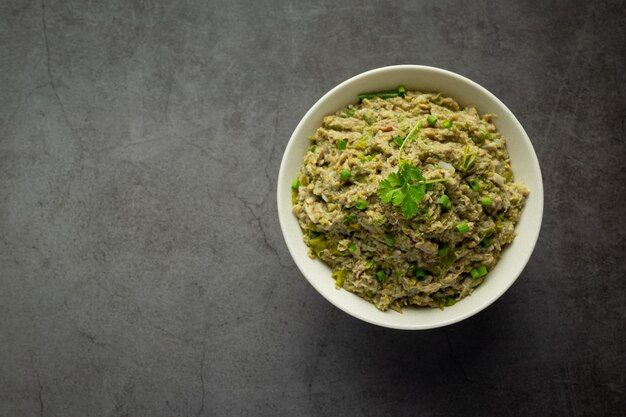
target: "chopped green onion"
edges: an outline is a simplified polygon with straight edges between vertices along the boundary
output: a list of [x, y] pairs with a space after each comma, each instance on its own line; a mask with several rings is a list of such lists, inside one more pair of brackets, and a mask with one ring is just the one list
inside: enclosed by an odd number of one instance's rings
[[448, 128], [448, 129], [452, 127], [452, 122], [451, 120], [447, 120], [443, 122], [442, 125], [444, 128]]
[[348, 213], [344, 218], [344, 221], [349, 223], [353, 223], [357, 221], [357, 217], [356, 214], [352, 213]]
[[401, 96], [399, 97], [404, 97], [406, 93], [405, 86], [399, 85], [396, 90], [392, 90], [376, 92], [366, 93], [358, 95], [358, 98], [360, 101], [364, 99], [372, 99], [378, 97], [382, 99], [391, 98]]
[[340, 176], [341, 180], [345, 182], [349, 180], [351, 176], [351, 172], [349, 170], [345, 170], [345, 169], [340, 172]]
[[491, 245], [491, 240], [489, 238], [485, 238], [480, 241], [480, 245], [484, 247], [487, 247]]
[[437, 121], [437, 117], [433, 116], [434, 115], [429, 115], [426, 120], [427, 120], [428, 125], [432, 126], [431, 127], [435, 126]]
[[476, 280], [487, 275], [488, 271], [486, 266], [485, 265], [481, 265], [476, 268], [471, 269], [470, 272], [471, 277]]
[[387, 246], [391, 247], [395, 246], [395, 240], [394, 236], [390, 234], [386, 234], [384, 238]]
[[376, 275], [376, 279], [380, 282], [384, 281], [386, 279], [386, 275], [384, 271], [382, 270], [378, 270], [380, 271], [377, 271], [375, 275]]
[[359, 100], [368, 99], [370, 100], [376, 98], [385, 99], [390, 98], [397, 97], [400, 95], [395, 91], [389, 91], [387, 92], [370, 93], [362, 94], [358, 95]]
[[362, 210], [366, 209], [367, 207], [367, 202], [364, 200], [360, 200], [360, 199], [356, 201], [356, 205], [355, 205], [357, 209]]
[[450, 210], [452, 205], [451, 206], [451, 202], [449, 198], [446, 194], [444, 194], [438, 199], [438, 203], [446, 210]]
[[315, 152], [316, 148], [316, 145], [312, 145], [309, 149], [310, 152]]
[[443, 244], [439, 246], [438, 251], [438, 256], [440, 257], [444, 257], [448, 255], [449, 249], [447, 245]]
[[481, 187], [479, 180], [473, 179], [469, 181], [470, 187], [473, 191], [478, 192], [480, 191]]
[[457, 231], [463, 234], [463, 233], [467, 233], [470, 229], [467, 223], [468, 222], [462, 222], [456, 225], [456, 227]]
[[294, 179], [291, 184], [291, 188], [294, 190], [296, 190], [298, 189], [300, 185], [300, 181], [298, 179]]
[[337, 149], [341, 150], [345, 150], [347, 145], [347, 139], [344, 139], [337, 141], [336, 145]]
[[399, 146], [401, 146], [403, 144], [404, 140], [399, 136], [395, 136], [393, 139], [394, 143], [395, 143]]
[[454, 298], [450, 297], [446, 297], [443, 303], [444, 306], [448, 307], [453, 305], [456, 304], [456, 300]]
[[484, 197], [480, 197], [479, 201], [481, 205], [486, 206], [491, 206], [492, 204], [492, 200], [491, 198], [487, 196], [482, 196]]
[[355, 114], [357, 109], [350, 107], [345, 110], [345, 114], [349, 117], [353, 117]]
[[354, 243], [350, 243], [347, 248], [350, 253], [354, 253], [356, 250], [356, 245]]
[[423, 269], [417, 268], [415, 271], [415, 277], [420, 281], [424, 280], [426, 277], [426, 273]]

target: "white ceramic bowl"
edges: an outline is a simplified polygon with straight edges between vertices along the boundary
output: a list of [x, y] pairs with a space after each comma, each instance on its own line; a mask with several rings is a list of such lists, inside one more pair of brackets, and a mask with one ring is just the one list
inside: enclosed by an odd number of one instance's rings
[[[288, 248], [297, 266], [314, 288], [331, 303], [352, 316], [377, 325], [393, 328], [412, 330], [433, 328], [448, 325], [470, 317], [488, 306], [501, 296], [515, 281], [527, 263], [535, 246], [541, 226], [543, 207], [543, 186], [539, 164], [531, 143], [522, 126], [508, 108], [494, 95], [473, 81], [452, 72], [432, 67], [411, 65], [400, 65], [375, 69], [356, 76], [336, 86], [315, 103], [298, 124], [287, 145], [280, 168], [277, 187], [277, 200], [280, 225]], [[462, 105], [474, 105], [481, 114], [494, 113], [498, 116], [495, 120], [496, 126], [506, 139], [515, 178], [526, 183], [530, 191], [522, 216], [516, 228], [518, 235], [512, 244], [504, 250], [501, 259], [484, 282], [469, 296], [445, 310], [424, 308], [405, 308], [402, 314], [394, 311], [381, 312], [370, 303], [350, 292], [335, 287], [330, 268], [321, 261], [309, 258], [296, 217], [291, 212], [291, 184], [303, 162], [303, 158], [310, 144], [308, 138], [322, 123], [323, 117], [357, 101], [357, 95], [366, 92], [394, 89], [401, 84], [405, 85], [407, 89], [428, 92], [440, 92], [455, 99]]]

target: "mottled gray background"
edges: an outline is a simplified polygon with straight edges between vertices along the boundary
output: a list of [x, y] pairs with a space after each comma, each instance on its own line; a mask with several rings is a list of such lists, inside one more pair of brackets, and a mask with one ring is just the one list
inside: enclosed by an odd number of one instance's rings
[[[0, 416], [483, 416], [624, 416], [626, 388], [625, 147], [626, 31], [623, 1], [573, 2], [461, 1], [379, 3], [366, 0], [287, 3], [264, 1], [2, 1], [0, 8]], [[543, 170], [546, 200], [542, 232], [533, 257], [517, 283], [495, 304], [471, 319], [444, 329], [418, 332], [392, 331], [356, 321], [329, 304], [306, 282], [290, 258], [279, 229], [275, 199], [276, 178], [283, 150], [300, 117], [328, 89], [359, 72], [400, 62], [433, 65], [461, 73], [487, 87], [511, 108], [531, 136]]]

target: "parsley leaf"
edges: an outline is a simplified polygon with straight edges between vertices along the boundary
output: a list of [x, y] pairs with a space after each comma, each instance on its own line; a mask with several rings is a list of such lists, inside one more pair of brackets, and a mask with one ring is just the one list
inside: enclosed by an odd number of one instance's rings
[[419, 168], [409, 163], [403, 163], [397, 171], [388, 175], [388, 177], [379, 183], [378, 194], [383, 203], [390, 203], [395, 206], [400, 206], [405, 218], [410, 218], [415, 217], [418, 211], [419, 204], [423, 201], [426, 191], [426, 185], [435, 182], [445, 181], [447, 179], [425, 180]]
[[385, 203], [393, 202], [394, 205], [399, 205], [404, 198], [404, 194], [401, 189], [406, 180], [398, 172], [390, 173], [386, 179], [380, 182], [378, 191], [382, 202]]
[[419, 204], [423, 201], [426, 191], [426, 186], [429, 184], [442, 181], [446, 181], [446, 178], [430, 180], [426, 180], [419, 169], [414, 165], [409, 162], [403, 162], [401, 158], [403, 148], [409, 142], [415, 139], [412, 135], [417, 132], [421, 121], [418, 121], [402, 141], [398, 153], [399, 169], [395, 172], [390, 173], [387, 177], [379, 183], [378, 194], [383, 203], [390, 203], [394, 206], [400, 206], [403, 213], [404, 217], [408, 219], [416, 216]]
[[404, 182], [405, 181], [403, 177], [398, 173], [391, 173], [388, 177], [387, 179], [392, 186], [401, 186]]
[[414, 217], [417, 213], [418, 205], [423, 200], [426, 190], [423, 177], [420, 170], [412, 164], [403, 163], [397, 172], [392, 173], [384, 180], [379, 183], [378, 195], [383, 203], [391, 203], [395, 206], [400, 206], [405, 218], [409, 218]]
[[410, 194], [407, 194], [401, 202], [400, 206], [405, 218], [410, 218], [414, 217], [417, 213], [418, 205], [422, 200], [417, 200], [413, 198]]
[[421, 172], [418, 168], [411, 164], [406, 163], [402, 164], [400, 170], [405, 180], [408, 180], [416, 182], [425, 180]]
[[379, 187], [378, 192], [380, 198], [383, 203], [387, 203], [391, 202], [395, 194], [396, 194], [400, 191], [395, 186], [391, 184], [389, 180], [384, 180], [379, 183]]

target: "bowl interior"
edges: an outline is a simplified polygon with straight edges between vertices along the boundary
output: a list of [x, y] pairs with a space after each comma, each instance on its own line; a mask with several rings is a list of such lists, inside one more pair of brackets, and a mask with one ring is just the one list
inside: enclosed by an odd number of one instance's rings
[[[543, 207], [543, 189], [540, 168], [532, 145], [522, 126], [504, 104], [487, 90], [466, 78], [451, 72], [431, 67], [408, 65], [401, 65], [376, 69], [356, 76], [335, 87], [320, 99], [306, 114], [293, 132], [282, 159], [277, 186], [277, 198], [279, 219], [285, 240], [292, 257], [302, 273], [318, 292], [333, 304], [354, 317], [382, 326], [401, 329], [424, 329], [448, 325], [473, 315], [491, 304], [509, 288], [521, 273], [533, 250], [540, 230]], [[345, 290], [337, 290], [331, 277], [331, 269], [322, 262], [309, 258], [296, 217], [291, 213], [291, 182], [302, 164], [305, 153], [309, 146], [308, 138], [322, 123], [323, 117], [357, 101], [357, 95], [364, 92], [394, 89], [400, 84], [406, 85], [407, 90], [418, 90], [426, 92], [439, 92], [456, 100], [463, 106], [474, 105], [481, 114], [494, 112], [498, 117], [493, 122], [506, 139], [515, 179], [526, 183], [530, 191], [522, 216], [516, 228], [518, 235], [512, 244], [503, 251], [502, 258], [484, 282], [473, 293], [456, 304], [443, 310], [437, 309], [405, 308], [402, 314], [394, 311], [381, 312], [368, 302]]]

